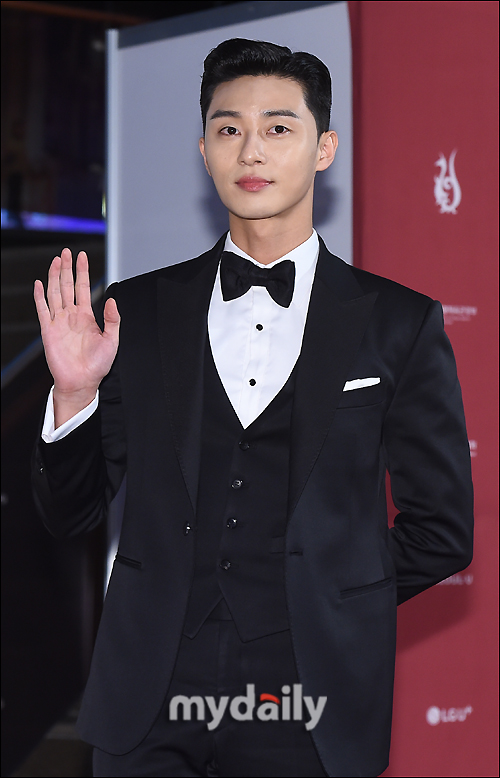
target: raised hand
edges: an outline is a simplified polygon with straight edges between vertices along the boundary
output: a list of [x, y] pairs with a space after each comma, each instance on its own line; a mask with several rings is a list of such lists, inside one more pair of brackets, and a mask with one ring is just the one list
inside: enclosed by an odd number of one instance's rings
[[59, 426], [91, 402], [101, 381], [110, 370], [118, 349], [120, 318], [115, 300], [111, 298], [106, 301], [104, 312], [104, 332], [97, 324], [91, 306], [91, 296], [87, 254], [79, 252], [76, 263], [76, 284], [73, 278], [71, 251], [66, 248], [52, 261], [49, 270], [46, 302], [43, 285], [40, 280], [35, 281], [34, 296], [47, 363], [54, 380], [54, 397], [55, 427]]

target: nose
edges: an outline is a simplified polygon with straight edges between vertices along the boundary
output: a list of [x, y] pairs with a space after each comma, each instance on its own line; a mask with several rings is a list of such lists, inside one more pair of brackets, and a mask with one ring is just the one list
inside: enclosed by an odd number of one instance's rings
[[263, 140], [258, 133], [252, 132], [244, 136], [238, 157], [238, 162], [241, 164], [251, 165], [256, 164], [262, 164], [266, 162], [266, 158], [263, 144]]

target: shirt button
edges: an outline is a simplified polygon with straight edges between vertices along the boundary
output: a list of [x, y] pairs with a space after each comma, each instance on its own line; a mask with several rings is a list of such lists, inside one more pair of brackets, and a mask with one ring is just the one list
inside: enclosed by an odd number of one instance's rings
[[231, 482], [231, 487], [234, 489], [238, 489], [242, 487], [243, 483], [243, 480], [239, 479], [234, 479], [232, 483]]
[[240, 441], [238, 445], [241, 450], [244, 451], [248, 450], [250, 448], [250, 444], [246, 441], [242, 440], [244, 441]]
[[228, 519], [226, 523], [227, 528], [232, 528], [236, 527], [237, 523], [238, 523], [236, 518], [232, 517]]
[[224, 570], [229, 570], [231, 566], [231, 562], [228, 560], [223, 560], [219, 563], [219, 567]]
[[256, 328], [258, 331], [262, 331], [263, 330], [263, 326], [262, 324], [258, 324], [257, 323]]
[[252, 379], [249, 380], [250, 387], [251, 386], [255, 386], [256, 384], [256, 380], [252, 378]]

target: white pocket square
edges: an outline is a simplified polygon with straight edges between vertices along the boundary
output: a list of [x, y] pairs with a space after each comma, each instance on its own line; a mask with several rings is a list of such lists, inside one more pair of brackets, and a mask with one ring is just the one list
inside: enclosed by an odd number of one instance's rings
[[363, 378], [351, 380], [346, 382], [344, 386], [343, 391], [348, 391], [371, 386], [375, 385], [380, 383], [380, 377], [366, 377], [368, 378]]

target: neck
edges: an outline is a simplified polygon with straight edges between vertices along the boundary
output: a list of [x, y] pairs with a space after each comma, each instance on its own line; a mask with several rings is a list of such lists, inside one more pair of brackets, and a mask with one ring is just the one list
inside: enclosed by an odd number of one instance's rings
[[275, 216], [267, 219], [244, 220], [229, 213], [229, 221], [231, 238], [238, 247], [258, 262], [265, 265], [273, 262], [288, 253], [311, 237], [313, 231], [312, 218], [305, 223], [293, 225], [277, 222]]

